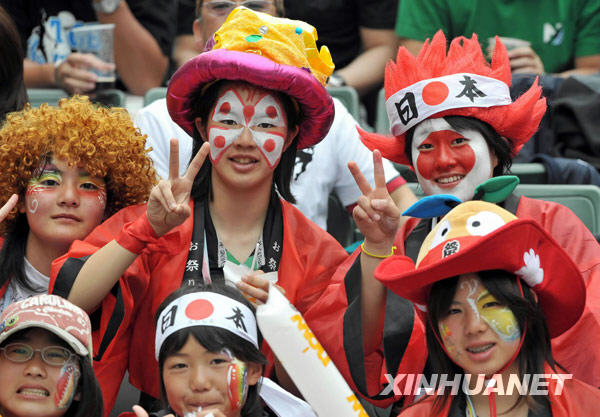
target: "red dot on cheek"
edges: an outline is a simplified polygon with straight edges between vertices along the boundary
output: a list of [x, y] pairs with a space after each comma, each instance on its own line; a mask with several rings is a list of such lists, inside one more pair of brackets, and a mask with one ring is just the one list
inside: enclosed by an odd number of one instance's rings
[[211, 316], [214, 311], [214, 307], [210, 301], [201, 299], [192, 301], [185, 309], [185, 315], [189, 318], [195, 320], [201, 320]]
[[218, 148], [223, 148], [225, 145], [226, 141], [224, 137], [225, 136], [218, 136], [214, 138], [214, 145]]
[[272, 139], [267, 139], [264, 144], [264, 147], [265, 151], [269, 152], [269, 153], [274, 151], [276, 146], [276, 144], [274, 140]]
[[231, 111], [231, 107], [230, 103], [226, 102], [222, 104], [219, 110], [219, 112], [223, 114], [227, 114]]
[[277, 111], [275, 107], [271, 105], [272, 106], [268, 106], [266, 110], [266, 113], [269, 118], [276, 118], [277, 116]]

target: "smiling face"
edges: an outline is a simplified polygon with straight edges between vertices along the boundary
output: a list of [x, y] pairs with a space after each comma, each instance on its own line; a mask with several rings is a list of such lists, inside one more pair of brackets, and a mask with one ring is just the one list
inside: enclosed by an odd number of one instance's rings
[[219, 90], [216, 101], [208, 116], [208, 122], [205, 127], [200, 117], [196, 119], [197, 129], [210, 144], [210, 157], [213, 164], [213, 169], [219, 179], [231, 186], [250, 187], [272, 179], [274, 171], [283, 153], [298, 132], [298, 128], [288, 130], [287, 117], [282, 104], [277, 95], [268, 90], [241, 82], [226, 82]]
[[[71, 401], [76, 395], [79, 372], [79, 365], [74, 361], [70, 361], [62, 366], [47, 365], [42, 359], [40, 352], [35, 352], [31, 360], [21, 363], [10, 362], [2, 353], [0, 357], [0, 408], [3, 417], [53, 417], [62, 416], [68, 408]], [[33, 328], [18, 333], [3, 344], [20, 342], [25, 343], [36, 349], [41, 349], [48, 346], [67, 346], [49, 332], [40, 328]], [[65, 387], [69, 387], [69, 391], [65, 391]]]
[[438, 323], [438, 327], [445, 349], [450, 358], [467, 373], [491, 375], [495, 373], [508, 363], [518, 349], [521, 335], [518, 323], [512, 311], [507, 307], [499, 303], [493, 295], [488, 292], [477, 274], [471, 273], [460, 276], [453, 299], [446, 316], [441, 318]]
[[30, 230], [28, 237], [28, 244], [37, 243], [39, 248], [49, 245], [58, 248], [67, 248], [74, 240], [85, 238], [103, 219], [106, 206], [106, 186], [104, 180], [100, 178], [93, 178], [83, 169], [75, 167], [69, 167], [66, 161], [52, 159], [43, 165], [39, 176], [30, 180], [25, 195], [24, 204], [20, 207], [20, 211], [26, 214]]
[[474, 130], [455, 130], [442, 118], [424, 120], [415, 128], [411, 146], [412, 160], [419, 183], [426, 195], [443, 194], [451, 194], [465, 201], [469, 200], [473, 197], [475, 188], [480, 184], [493, 176], [493, 170], [499, 161], [489, 148], [482, 134]]
[[[194, 337], [190, 336], [184, 346], [177, 352], [166, 358], [162, 370], [162, 376], [168, 402], [177, 415], [181, 416], [199, 409], [205, 410], [219, 410], [228, 417], [239, 417], [243, 404], [240, 400], [243, 396], [244, 387], [241, 388], [240, 379], [231, 377], [232, 365], [236, 368], [236, 373], [240, 372], [239, 362], [232, 358], [230, 353], [226, 351], [217, 353], [207, 351]], [[246, 364], [247, 372], [245, 381], [246, 387], [256, 384], [260, 378], [261, 368], [258, 364]]]

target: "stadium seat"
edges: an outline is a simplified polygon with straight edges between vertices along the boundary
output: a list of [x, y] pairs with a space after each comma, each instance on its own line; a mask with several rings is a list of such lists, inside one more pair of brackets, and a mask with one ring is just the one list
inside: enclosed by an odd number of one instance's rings
[[166, 96], [167, 91], [167, 87], [154, 87], [156, 88], [152, 88], [145, 93], [143, 103], [144, 107], [150, 104], [156, 100], [167, 97]]
[[360, 114], [360, 102], [358, 94], [354, 88], [349, 86], [342, 86], [338, 87], [326, 87], [331, 96], [340, 100], [344, 105], [351, 115], [359, 122], [361, 121]]

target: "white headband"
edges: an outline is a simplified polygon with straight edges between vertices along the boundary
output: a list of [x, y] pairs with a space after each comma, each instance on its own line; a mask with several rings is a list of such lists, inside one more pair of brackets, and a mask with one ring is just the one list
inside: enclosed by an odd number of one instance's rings
[[155, 356], [158, 361], [160, 349], [167, 337], [182, 329], [197, 326], [209, 326], [223, 328], [249, 341], [258, 349], [257, 328], [255, 316], [247, 306], [226, 296], [212, 292], [194, 292], [180, 297], [169, 304], [161, 313], [157, 323], [155, 343]]
[[512, 104], [508, 84], [494, 78], [468, 73], [459, 73], [420, 81], [396, 92], [386, 100], [386, 109], [390, 122], [392, 136], [402, 135], [412, 127], [434, 114], [451, 109], [474, 107], [488, 107]]

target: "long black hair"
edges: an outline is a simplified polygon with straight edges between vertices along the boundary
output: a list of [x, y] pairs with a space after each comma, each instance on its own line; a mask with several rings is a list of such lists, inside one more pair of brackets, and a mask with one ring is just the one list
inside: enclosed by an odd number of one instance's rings
[[[555, 366], [550, 344], [550, 337], [543, 312], [537, 303], [531, 290], [526, 284], [522, 285], [523, 295], [517, 281], [519, 277], [504, 270], [489, 270], [477, 272], [485, 288], [502, 304], [506, 306], [513, 312], [521, 332], [525, 329], [524, 341], [516, 360], [518, 365], [520, 381], [525, 381], [524, 375], [544, 373], [544, 364], [548, 363], [551, 367]], [[448, 380], [453, 380], [455, 376], [463, 374], [463, 370], [449, 358], [438, 342], [441, 338], [438, 325], [440, 320], [447, 316], [456, 290], [459, 276], [436, 282], [432, 287], [428, 304], [428, 322], [426, 328], [426, 338], [430, 362], [434, 373], [448, 374]], [[528, 407], [532, 410], [550, 406], [547, 396], [528, 396], [520, 398], [513, 407], [517, 406], [521, 401], [527, 401]], [[450, 390], [446, 388], [442, 394], [435, 397], [432, 415], [437, 415], [445, 406], [450, 397]], [[454, 401], [464, 402], [464, 394], [460, 389], [458, 396]]]
[[[159, 366], [161, 395], [164, 408], [169, 407], [162, 375], [164, 364], [167, 358], [181, 349], [187, 342], [190, 337], [194, 337], [208, 352], [219, 352], [226, 348], [237, 358], [243, 362], [263, 365], [267, 363], [266, 357], [250, 342], [222, 328], [205, 326], [196, 326], [182, 329], [170, 335], [162, 344], [159, 355]], [[218, 285], [213, 284], [198, 286], [185, 286], [171, 293], [160, 305], [156, 314], [156, 321], [164, 309], [174, 300], [184, 295], [199, 292], [212, 292], [226, 296], [247, 306], [254, 314], [255, 310], [251, 303], [242, 295], [238, 289], [229, 285]], [[246, 400], [241, 411], [241, 417], [260, 417], [264, 414], [259, 395], [259, 383], [249, 387]], [[259, 347], [262, 341], [261, 333], [257, 331]]]
[[[219, 80], [207, 86], [201, 86], [190, 94], [189, 104], [191, 109], [189, 120], [193, 122], [198, 116], [206, 124], [209, 115], [218, 98], [218, 93], [223, 84], [229, 80]], [[283, 198], [292, 203], [296, 203], [290, 189], [290, 184], [294, 168], [297, 146], [297, 141], [295, 137], [288, 148], [284, 151], [278, 164], [274, 171], [273, 182], [276, 189]], [[210, 158], [206, 158], [205, 162], [196, 176], [191, 191], [191, 196], [195, 199], [212, 198], [211, 181], [211, 169], [212, 165]], [[299, 125], [302, 118], [301, 110], [289, 95], [273, 91], [280, 99], [287, 116], [288, 130], [292, 130]], [[195, 156], [204, 142], [200, 133], [194, 125], [192, 158]]]
[[20, 37], [15, 25], [8, 13], [0, 6], [0, 55], [2, 58], [0, 61], [0, 126], [4, 118], [6, 113], [23, 109], [28, 99], [23, 76], [23, 64], [24, 56], [23, 49]]
[[[493, 176], [500, 176], [509, 173], [512, 162], [512, 155], [514, 148], [511, 139], [505, 139], [498, 134], [489, 124], [473, 117], [459, 116], [447, 116], [442, 118], [455, 130], [474, 130], [480, 133], [484, 138], [489, 148], [498, 159], [498, 163], [493, 172]], [[412, 143], [416, 126], [407, 131], [404, 151], [410, 161], [412, 161]]]
[[24, 213], [18, 213], [14, 223], [9, 225], [5, 233], [4, 238], [5, 238], [0, 251], [0, 287], [4, 286], [8, 280], [13, 280], [20, 287], [30, 290], [40, 290], [37, 288], [33, 288], [26, 276], [25, 271], [25, 260], [27, 241], [30, 230], [26, 214]]

